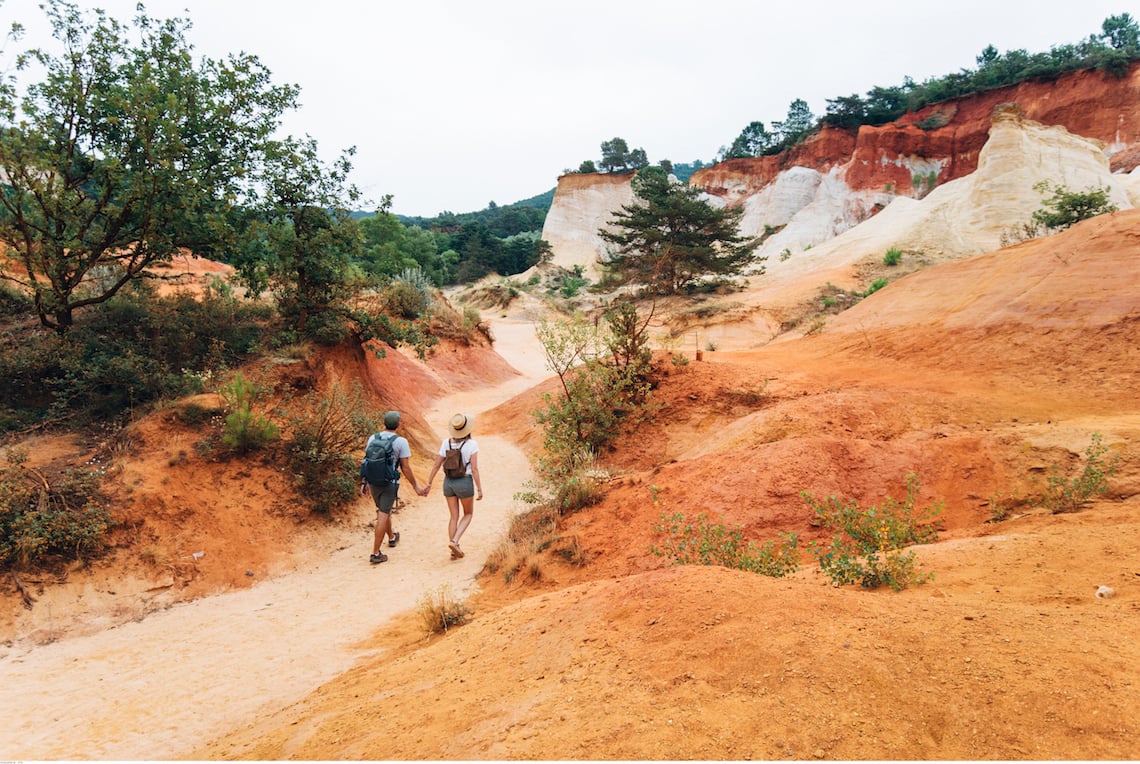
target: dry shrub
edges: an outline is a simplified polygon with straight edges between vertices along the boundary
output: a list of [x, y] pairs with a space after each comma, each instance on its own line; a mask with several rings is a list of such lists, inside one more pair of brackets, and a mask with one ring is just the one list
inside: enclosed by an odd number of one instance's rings
[[449, 586], [444, 585], [432, 592], [425, 593], [418, 605], [418, 611], [425, 626], [429, 633], [445, 633], [452, 627], [461, 625], [468, 622], [473, 611], [466, 603], [455, 600]]
[[538, 506], [513, 518], [507, 537], [489, 556], [485, 564], [485, 571], [492, 574], [501, 573], [508, 584], [521, 575], [532, 581], [538, 581], [543, 578], [541, 553], [558, 543], [562, 539], [558, 534], [558, 511], [547, 506]]

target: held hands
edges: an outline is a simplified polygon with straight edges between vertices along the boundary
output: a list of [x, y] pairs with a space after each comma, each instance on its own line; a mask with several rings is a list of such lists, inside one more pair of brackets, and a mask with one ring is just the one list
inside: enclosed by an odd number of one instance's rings
[[430, 489], [431, 483], [429, 482], [422, 487], [416, 487], [416, 492], [419, 496], [424, 497], [428, 496]]

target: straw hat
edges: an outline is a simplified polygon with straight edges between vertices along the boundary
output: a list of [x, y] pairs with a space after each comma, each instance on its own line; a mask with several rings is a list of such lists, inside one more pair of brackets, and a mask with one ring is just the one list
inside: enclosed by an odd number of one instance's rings
[[465, 437], [471, 433], [474, 423], [474, 417], [461, 413], [457, 413], [450, 419], [448, 429], [448, 434], [450, 438], [457, 439]]

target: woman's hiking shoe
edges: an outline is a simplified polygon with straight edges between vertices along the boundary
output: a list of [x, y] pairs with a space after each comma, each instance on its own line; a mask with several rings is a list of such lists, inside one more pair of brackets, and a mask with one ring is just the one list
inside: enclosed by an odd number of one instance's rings
[[400, 532], [395, 532], [389, 540], [388, 545], [390, 547], [395, 547], [398, 543], [400, 539]]
[[386, 562], [388, 559], [387, 555], [380, 553], [375, 554], [370, 554], [369, 560], [371, 564], [376, 564]]
[[452, 559], [456, 559], [464, 557], [464, 554], [459, 545], [458, 542], [452, 541], [449, 544], [451, 552]]

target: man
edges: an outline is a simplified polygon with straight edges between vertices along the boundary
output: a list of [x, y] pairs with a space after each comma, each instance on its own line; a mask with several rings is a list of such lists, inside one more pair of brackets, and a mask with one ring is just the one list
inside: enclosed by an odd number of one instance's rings
[[363, 476], [363, 465], [362, 470], [361, 495], [366, 495], [370, 492], [377, 509], [377, 519], [375, 525], [373, 549], [369, 559], [370, 563], [375, 564], [386, 562], [388, 558], [381, 550], [385, 536], [389, 537], [389, 547], [395, 547], [399, 541], [399, 533], [392, 530], [391, 512], [398, 495], [400, 472], [412, 483], [415, 492], [420, 493], [420, 487], [412, 471], [410, 464], [410, 447], [407, 440], [395, 433], [400, 423], [400, 414], [396, 411], [388, 411], [383, 418], [386, 431], [371, 435], [366, 445], [366, 451], [376, 438], [390, 438], [393, 454], [399, 471], [390, 482], [380, 485], [371, 484]]

